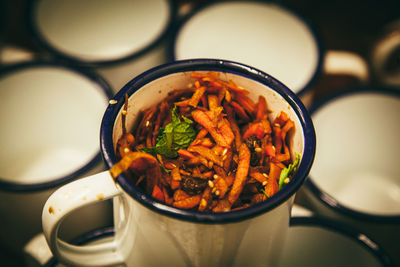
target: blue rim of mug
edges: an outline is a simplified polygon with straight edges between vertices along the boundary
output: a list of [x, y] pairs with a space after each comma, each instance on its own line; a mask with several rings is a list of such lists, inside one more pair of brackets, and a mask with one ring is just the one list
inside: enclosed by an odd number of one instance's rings
[[[99, 90], [101, 90], [104, 95], [104, 99], [106, 100], [110, 99], [113, 95], [112, 89], [104, 79], [93, 72], [90, 69], [76, 66], [68, 65], [67, 64], [54, 61], [38, 61], [34, 62], [28, 62], [13, 64], [6, 67], [0, 70], [0, 78], [1, 78], [12, 73], [27, 69], [46, 67], [51, 67], [63, 69], [74, 72], [92, 81], [98, 85]], [[0, 191], [13, 192], [30, 192], [51, 189], [66, 183], [82, 175], [98, 164], [102, 162], [102, 157], [99, 149], [95, 156], [92, 157], [89, 162], [68, 174], [49, 180], [51, 181], [27, 184], [10, 182], [5, 180], [0, 177]]]
[[316, 227], [324, 229], [333, 232], [335, 232], [352, 240], [356, 242], [365, 249], [369, 252], [380, 262], [382, 266], [389, 267], [394, 266], [393, 261], [384, 249], [377, 243], [369, 237], [363, 233], [352, 227], [336, 220], [321, 217], [307, 216], [302, 216], [298, 217], [292, 217], [290, 221], [290, 227], [296, 227], [300, 226], [307, 227]]
[[135, 51], [128, 55], [119, 58], [107, 60], [84, 60], [77, 56], [71, 55], [61, 51], [48, 42], [45, 36], [41, 32], [37, 26], [35, 15], [37, 4], [40, 0], [28, 0], [27, 15], [27, 27], [33, 39], [38, 46], [48, 52], [55, 60], [69, 62], [76, 65], [82, 65], [90, 67], [103, 67], [126, 62], [140, 57], [159, 45], [163, 40], [169, 36], [174, 22], [177, 15], [177, 7], [175, 1], [171, 0], [167, 0], [169, 8], [169, 16], [168, 20], [160, 34], [156, 37], [144, 47]]
[[[278, 2], [269, 0], [249, 0], [248, 3], [259, 3], [276, 6], [296, 17], [306, 25], [310, 31], [316, 43], [318, 51], [318, 62], [315, 68], [314, 73], [309, 80], [296, 94], [300, 97], [302, 96], [310, 90], [311, 86], [315, 82], [322, 72], [322, 68], [324, 59], [324, 51], [325, 51], [322, 39], [320, 36], [319, 30], [315, 24], [308, 18], [303, 15], [297, 10], [293, 7], [292, 7], [287, 3]], [[241, 0], [230, 0], [226, 1], [222, 0], [215, 0], [211, 1], [206, 1], [200, 4], [190, 12], [177, 22], [171, 34], [172, 36], [169, 40], [167, 56], [171, 62], [177, 60], [175, 48], [176, 40], [183, 26], [191, 19], [201, 11], [214, 5], [220, 3], [241, 2]], [[246, 62], [242, 62], [240, 63], [246, 64]]]
[[213, 224], [239, 221], [259, 215], [276, 207], [293, 196], [302, 184], [309, 172], [313, 162], [315, 153], [315, 131], [310, 117], [305, 107], [296, 95], [284, 85], [274, 78], [263, 72], [252, 67], [237, 62], [212, 59], [191, 59], [187, 60], [177, 61], [158, 66], [143, 73], [129, 82], [116, 94], [114, 98], [118, 104], [109, 105], [104, 115], [101, 127], [101, 151], [108, 169], [118, 162], [114, 150], [112, 138], [113, 134], [114, 122], [124, 102], [125, 93], [130, 96], [143, 86], [152, 81], [165, 76], [176, 73], [196, 71], [216, 71], [238, 75], [254, 80], [267, 86], [282, 96], [290, 105], [298, 117], [303, 128], [304, 144], [304, 149], [301, 162], [290, 183], [267, 201], [252, 206], [248, 208], [227, 212], [215, 213], [211, 213], [191, 211], [180, 209], [164, 204], [156, 200], [131, 183], [129, 178], [123, 172], [116, 180], [124, 190], [126, 192], [140, 203], [152, 210], [164, 215], [188, 221]]
[[[80, 246], [85, 245], [91, 242], [105, 238], [114, 236], [115, 232], [114, 227], [112, 226], [107, 226], [109, 227], [104, 227], [91, 231], [80, 236], [79, 236], [71, 242], [71, 244]], [[45, 267], [51, 267], [56, 266], [57, 262], [58, 263], [57, 259], [53, 256], [42, 266]]]
[[[327, 193], [315, 184], [311, 175], [311, 173], [305, 181], [304, 186], [320, 201], [326, 206], [342, 214], [355, 218], [372, 222], [399, 223], [400, 221], [400, 215], [384, 215], [370, 214], [352, 209], [338, 202], [334, 197]], [[388, 95], [400, 98], [400, 89], [393, 86], [381, 85], [361, 85], [329, 94], [316, 101], [308, 108], [311, 118], [315, 112], [322, 108], [327, 104], [340, 98], [342, 98], [350, 95], [371, 93]]]

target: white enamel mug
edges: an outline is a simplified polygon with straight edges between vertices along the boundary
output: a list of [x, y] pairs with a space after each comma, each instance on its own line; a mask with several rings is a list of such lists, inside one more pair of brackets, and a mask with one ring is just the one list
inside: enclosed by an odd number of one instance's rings
[[400, 128], [399, 118], [400, 112], [400, 92], [397, 88], [378, 85], [360, 86], [327, 96], [314, 104], [309, 110], [314, 123], [318, 140], [315, 162], [309, 176], [300, 192], [303, 197], [301, 201], [318, 215], [331, 217], [353, 225], [379, 242], [386, 251], [391, 254], [395, 261], [400, 265], [400, 246], [398, 242], [400, 235], [400, 173], [397, 160], [400, 147], [400, 142], [398, 135]]
[[394, 266], [392, 261], [386, 252], [380, 245], [363, 233], [347, 225], [331, 219], [325, 219], [317, 217], [297, 217], [291, 219], [290, 227], [282, 254], [282, 258], [279, 267], [292, 267], [315, 266], [334, 267], [338, 266], [349, 267], [359, 266], [368, 267], [389, 267]]
[[285, 5], [272, 2], [258, 1], [216, 1], [202, 5], [189, 13], [175, 30], [170, 51], [171, 57], [175, 60], [179, 60], [191, 58], [217, 58], [236, 61], [253, 66], [271, 75], [283, 83], [297, 94], [301, 95], [307, 91], [309, 86], [315, 79], [321, 71], [323, 60], [323, 52], [320, 38], [314, 26], [307, 19]]
[[165, 39], [175, 17], [176, 9], [172, 0], [119, 0], [115, 1], [103, 0], [58, 1], [46, 0], [35, 0], [30, 2], [29, 8], [30, 28], [40, 47], [52, 57], [58, 58], [81, 65], [93, 67], [109, 82], [115, 93], [132, 78], [148, 69], [167, 62], [165, 50]]
[[[99, 125], [105, 108], [112, 93], [108, 85], [98, 76], [86, 70], [55, 63], [30, 63], [12, 64], [1, 70], [0, 77], [0, 121], [2, 126], [0, 144], [0, 246], [4, 248], [12, 255], [21, 255], [23, 246], [28, 240], [41, 231], [41, 213], [44, 203], [52, 192], [61, 185], [83, 176], [104, 170], [97, 139], [100, 128]], [[109, 225], [110, 204], [104, 203], [103, 208], [93, 208], [84, 212], [79, 211], [79, 220], [85, 220], [90, 227]], [[63, 228], [63, 237], [69, 238], [87, 231], [86, 225], [82, 225], [75, 228]]]
[[[108, 171], [68, 184], [57, 191], [49, 198], [44, 207], [42, 216], [44, 233], [51, 249], [56, 258], [65, 263], [88, 266], [110, 265], [123, 263], [130, 266], [241, 266], [245, 264], [255, 266], [274, 266], [278, 260], [280, 251], [288, 229], [291, 209], [295, 194], [311, 168], [315, 149], [315, 137], [312, 123], [305, 108], [294, 93], [272, 77], [254, 68], [234, 62], [206, 59], [173, 62], [150, 70], [132, 80], [115, 96], [116, 104], [110, 104], [105, 113], [101, 128], [101, 149], [108, 167], [113, 166], [117, 161], [115, 153], [116, 142], [122, 136], [121, 113], [125, 94], [129, 94], [127, 122], [127, 130], [132, 129], [141, 109], [159, 102], [173, 89], [184, 88], [191, 82], [190, 73], [194, 71], [213, 71], [220, 72], [223, 79], [231, 80], [250, 91], [249, 96], [254, 99], [260, 95], [265, 96], [273, 118], [283, 109], [295, 123], [291, 144], [292, 152], [301, 154], [301, 162], [291, 182], [269, 200], [245, 209], [219, 213], [204, 213], [178, 209], [159, 202], [136, 187], [126, 175], [122, 174], [114, 181]], [[114, 198], [114, 215], [115, 235], [114, 240], [101, 245], [85, 247], [73, 246], [59, 239], [58, 228], [64, 217], [76, 208], [111, 198]]]

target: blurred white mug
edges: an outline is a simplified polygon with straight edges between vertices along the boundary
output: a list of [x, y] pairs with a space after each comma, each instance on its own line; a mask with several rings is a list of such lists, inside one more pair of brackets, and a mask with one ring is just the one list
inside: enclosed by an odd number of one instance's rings
[[[101, 118], [112, 91], [100, 77], [88, 71], [54, 63], [34, 63], [11, 64], [0, 72], [0, 121], [2, 125], [0, 144], [0, 245], [8, 249], [10, 254], [21, 255], [24, 244], [37, 233], [41, 232], [41, 211], [48, 196], [61, 185], [89, 174], [104, 169], [97, 141]], [[109, 218], [110, 204], [105, 203], [101, 207], [79, 212], [79, 220], [85, 220], [89, 227], [107, 225], [111, 222]], [[63, 236], [71, 237], [88, 229], [82, 224], [80, 228], [63, 228]]]

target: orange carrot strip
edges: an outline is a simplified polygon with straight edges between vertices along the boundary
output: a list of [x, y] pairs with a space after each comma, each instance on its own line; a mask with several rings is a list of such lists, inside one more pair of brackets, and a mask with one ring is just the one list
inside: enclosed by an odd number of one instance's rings
[[272, 162], [270, 162], [270, 169], [268, 177], [268, 181], [265, 187], [265, 191], [269, 197], [273, 196], [279, 189], [278, 180], [281, 172], [281, 168], [277, 165]]
[[266, 145], [265, 151], [267, 155], [271, 157], [275, 157], [276, 154], [276, 150], [271, 141], [268, 141]]
[[223, 177], [219, 177], [216, 181], [214, 179], [214, 184], [217, 189], [216, 192], [218, 192], [219, 196], [218, 194], [219, 199], [223, 199], [228, 191], [229, 189], [229, 188], [224, 178]]
[[242, 119], [246, 121], [249, 121], [250, 119], [241, 105], [234, 101], [231, 101], [230, 104], [234, 109], [237, 115]]
[[185, 99], [187, 100], [183, 100], [178, 102], [174, 102], [174, 105], [181, 107], [189, 106], [190, 100], [191, 99]]
[[112, 176], [114, 179], [118, 177], [122, 172], [126, 171], [132, 166], [136, 166], [135, 163], [136, 162], [140, 161], [140, 164], [137, 164], [137, 167], [141, 167], [140, 171], [142, 171], [149, 167], [150, 167], [154, 168], [159, 167], [157, 159], [153, 156], [147, 153], [141, 152], [128, 152], [130, 153], [126, 153], [124, 157], [117, 163], [111, 167], [109, 171]]
[[286, 122], [289, 119], [287, 114], [283, 111], [281, 111], [279, 115], [274, 119], [273, 124], [277, 123], [278, 124], [282, 127], [283, 127], [283, 126]]
[[266, 101], [264, 97], [260, 95], [258, 99], [258, 101], [256, 105], [256, 120], [262, 120], [266, 114]]
[[287, 145], [284, 145], [284, 152], [283, 154], [279, 154], [275, 156], [275, 159], [281, 162], [287, 161], [291, 159], [290, 154], [289, 149]]
[[175, 201], [180, 201], [185, 199], [189, 197], [189, 194], [188, 194], [184, 191], [180, 189], [178, 189], [174, 192], [173, 199]]
[[226, 212], [231, 210], [231, 205], [232, 205], [229, 201], [228, 199], [222, 199], [218, 201], [217, 205], [213, 208], [213, 212]]
[[232, 81], [227, 82], [223, 81], [220, 81], [221, 83], [229, 89], [233, 91], [234, 92], [245, 94], [248, 94], [248, 91], [244, 90], [246, 89], [240, 88]]
[[204, 146], [208, 148], [212, 147], [214, 144], [210, 138], [203, 138], [199, 143], [199, 145]]
[[164, 187], [162, 187], [162, 189], [164, 197], [164, 202], [168, 205], [172, 205], [173, 201], [173, 200], [169, 195], [167, 189]]
[[255, 104], [250, 98], [243, 94], [239, 93], [238, 92], [235, 96], [235, 100], [245, 109], [248, 114], [254, 114], [255, 108]]
[[202, 106], [206, 108], [207, 108], [208, 104], [206, 96], [203, 94], [201, 98]]
[[175, 168], [176, 167], [173, 163], [169, 162], [165, 162], [167, 163], [163, 163], [165, 164], [163, 165], [166, 169], [171, 170]]
[[201, 163], [200, 158], [199, 156], [195, 156], [195, 157], [190, 159], [185, 163], [188, 165], [197, 165]]
[[178, 167], [177, 167], [171, 170], [171, 178], [172, 178], [170, 186], [172, 187], [170, 188], [174, 190], [177, 189], [180, 185], [181, 177], [180, 172]]
[[190, 209], [195, 207], [200, 204], [201, 196], [199, 195], [195, 195], [182, 200], [173, 202], [173, 206], [178, 208], [185, 209]]
[[251, 175], [249, 176], [255, 179], [262, 184], [267, 181], [267, 177], [265, 176], [261, 173], [257, 171], [252, 171], [252, 173], [251, 171], [249, 175]]
[[204, 112], [200, 110], [195, 110], [193, 111], [192, 112], [192, 116], [195, 121], [201, 125], [208, 131], [215, 141], [218, 144], [225, 147], [229, 147], [230, 143], [226, 140], [225, 139], [223, 135], [217, 131], [217, 130], [213, 125], [213, 123], [209, 116]]
[[160, 201], [164, 202], [164, 194], [162, 190], [156, 185], [155, 185], [152, 192], [152, 197]]
[[198, 210], [201, 211], [205, 211], [210, 202], [212, 198], [211, 192], [212, 188], [211, 187], [207, 187], [203, 192], [199, 205]]
[[235, 137], [235, 139], [234, 139], [237, 150], [238, 150], [241, 144], [242, 144], [241, 133], [239, 128], [237, 124], [234, 116], [232, 107], [229, 105], [225, 103], [224, 105], [224, 109], [225, 109], [227, 115], [227, 119], [229, 123], [233, 133]]
[[179, 149], [177, 152], [180, 156], [186, 159], [191, 159], [195, 157], [195, 155], [194, 155], [187, 150], [185, 149]]
[[224, 118], [223, 118], [219, 121], [218, 126], [218, 130], [221, 134], [225, 140], [229, 147], [234, 140], [235, 136], [232, 130], [228, 121]]
[[209, 110], [214, 110], [218, 107], [219, 107], [218, 101], [218, 97], [215, 95], [212, 94], [208, 95], [208, 100]]
[[221, 158], [216, 155], [211, 149], [201, 146], [192, 146], [188, 148], [189, 152], [195, 152], [199, 154], [205, 158], [213, 162], [219, 166], [223, 166], [223, 162]]
[[283, 142], [285, 141], [287, 133], [294, 127], [294, 122], [292, 120], [288, 119], [286, 123], [282, 128], [281, 133], [281, 137]]
[[279, 125], [280, 124], [274, 124], [273, 129], [274, 134], [273, 138], [275, 149], [277, 154], [280, 154], [282, 151], [282, 142], [281, 129]]
[[197, 107], [198, 104], [206, 89], [204, 86], [198, 87], [190, 99], [188, 104], [193, 107]]
[[230, 192], [229, 191], [228, 199], [231, 204], [235, 204], [234, 203], [238, 198], [244, 187], [249, 169], [250, 163], [250, 157], [251, 155], [249, 150], [246, 144], [243, 143], [239, 149], [239, 160], [236, 174], [235, 179]]

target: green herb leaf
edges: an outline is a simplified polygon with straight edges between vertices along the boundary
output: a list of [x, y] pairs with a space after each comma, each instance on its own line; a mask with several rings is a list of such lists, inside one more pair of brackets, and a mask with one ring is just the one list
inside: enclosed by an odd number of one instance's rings
[[175, 158], [178, 156], [177, 152], [179, 149], [183, 149], [187, 148], [196, 136], [196, 132], [193, 126], [193, 121], [183, 116], [183, 121], [181, 121], [176, 111], [176, 107], [175, 105], [172, 111], [172, 115], [171, 122], [167, 124], [165, 128], [159, 130], [159, 134], [157, 138], [156, 145], [154, 148], [146, 148], [150, 151], [164, 156], [168, 158]]
[[296, 158], [294, 163], [289, 165], [286, 169], [285, 167], [281, 172], [279, 180], [279, 190], [283, 188], [286, 184], [285, 185], [284, 180], [292, 174], [294, 170], [298, 165], [300, 161], [300, 156], [297, 152], [296, 154]]
[[268, 198], [269, 198], [269, 196], [265, 190], [263, 189], [259, 190]]

